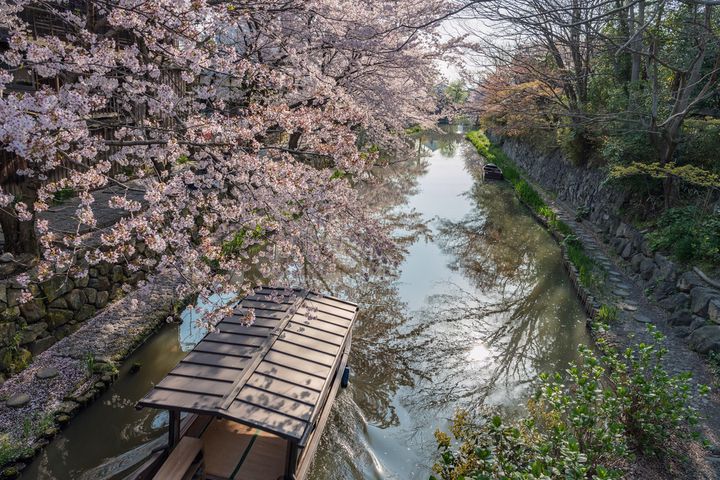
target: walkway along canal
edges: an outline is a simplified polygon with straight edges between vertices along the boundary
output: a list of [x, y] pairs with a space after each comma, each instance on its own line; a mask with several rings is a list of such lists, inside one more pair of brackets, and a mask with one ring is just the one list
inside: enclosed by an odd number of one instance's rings
[[[458, 407], [498, 406], [512, 412], [521, 411], [538, 372], [559, 370], [576, 356], [576, 345], [589, 342], [584, 315], [562, 266], [559, 247], [545, 230], [533, 220], [506, 183], [481, 182], [477, 153], [463, 138], [462, 127], [450, 126], [445, 134], [424, 134], [419, 141], [421, 156], [377, 170], [378, 181], [364, 197], [382, 209], [389, 220], [414, 210], [420, 217], [400, 270], [379, 278], [354, 275], [338, 280], [333, 293], [360, 304], [350, 360], [353, 374], [349, 388], [339, 394], [311, 474], [311, 479], [427, 479], [435, 451], [434, 430], [447, 427], [447, 420]], [[165, 440], [166, 417], [149, 409], [137, 411], [132, 406], [156, 382], [160, 380], [204, 334], [189, 317], [180, 326], [170, 324], [126, 361], [118, 381], [50, 444], [24, 473], [24, 479], [91, 479], [122, 478], [147, 454]], [[136, 373], [128, 372], [135, 363], [141, 367]]]

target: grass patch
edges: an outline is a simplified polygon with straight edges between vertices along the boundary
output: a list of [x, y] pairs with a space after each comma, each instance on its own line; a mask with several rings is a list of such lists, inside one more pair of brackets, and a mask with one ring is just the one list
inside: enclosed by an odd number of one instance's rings
[[616, 321], [619, 313], [618, 308], [612, 305], [603, 304], [599, 309], [595, 320], [600, 323], [604, 325], [608, 325]]

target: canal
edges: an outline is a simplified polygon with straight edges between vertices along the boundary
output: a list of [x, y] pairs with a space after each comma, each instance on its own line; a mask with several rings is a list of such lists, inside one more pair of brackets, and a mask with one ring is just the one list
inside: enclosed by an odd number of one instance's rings
[[[417, 154], [377, 170], [373, 184], [365, 188], [364, 198], [394, 223], [407, 251], [399, 269], [370, 275], [350, 275], [330, 281], [335, 293], [360, 304], [361, 312], [355, 327], [351, 363], [353, 373], [350, 386], [338, 395], [310, 477], [315, 480], [360, 479], [428, 479], [435, 449], [433, 431], [445, 427], [456, 408], [500, 408], [511, 414], [521, 414], [539, 372], [559, 370], [575, 358], [578, 343], [589, 343], [584, 315], [562, 266], [559, 247], [521, 206], [508, 184], [480, 180], [480, 159], [463, 137], [463, 126], [448, 126], [443, 133], [425, 133], [418, 139]], [[100, 399], [71, 422], [24, 472], [23, 479], [122, 479], [147, 453], [164, 441], [165, 416], [150, 410], [137, 411], [132, 406], [156, 382], [160, 380], [205, 333], [187, 316], [181, 325], [167, 325], [126, 361], [118, 380]], [[138, 372], [129, 373], [135, 363]]]

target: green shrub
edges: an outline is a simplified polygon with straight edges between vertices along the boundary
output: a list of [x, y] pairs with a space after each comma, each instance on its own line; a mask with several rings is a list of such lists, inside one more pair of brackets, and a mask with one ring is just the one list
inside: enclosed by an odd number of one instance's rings
[[581, 205], [576, 211], [575, 220], [579, 222], [580, 222], [588, 218], [590, 214], [590, 210], [588, 206], [584, 205]]
[[[471, 419], [466, 412], [459, 412], [454, 419], [451, 431], [455, 441], [443, 432], [435, 432], [441, 457], [432, 469], [443, 480], [478, 479], [621, 479], [634, 452], [643, 452], [648, 454], [667, 453], [670, 438], [688, 439], [695, 436], [698, 419], [697, 411], [689, 404], [693, 392], [689, 374], [670, 375], [660, 364], [667, 351], [663, 345], [664, 337], [649, 325], [653, 341], [620, 352], [600, 340], [598, 353], [583, 345], [579, 346], [580, 362], [571, 365], [563, 374], [540, 375], [541, 385], [535, 397], [528, 402], [528, 415], [522, 419], [508, 422], [487, 413]], [[700, 395], [707, 395], [707, 388], [701, 385], [697, 390]]]
[[599, 287], [602, 275], [599, 267], [595, 261], [586, 254], [579, 239], [574, 235], [567, 235], [563, 242], [570, 262], [577, 268], [579, 276], [579, 280], [582, 285], [589, 288], [594, 287]]
[[54, 192], [53, 197], [53, 204], [60, 204], [65, 201], [76, 196], [76, 191], [72, 188], [66, 187], [61, 189]]
[[532, 209], [537, 212], [541, 209], [540, 208], [545, 206], [545, 203], [537, 192], [524, 180], [520, 180], [519, 182], [515, 184], [515, 190], [519, 198], [525, 203]]
[[612, 323], [616, 321], [619, 313], [617, 307], [610, 305], [603, 304], [598, 311], [596, 320], [604, 324], [608, 324]]
[[692, 207], [672, 208], [663, 213], [657, 224], [657, 229], [649, 234], [650, 247], [654, 249], [667, 251], [680, 262], [713, 265], [720, 265], [720, 215], [714, 214], [707, 214], [697, 207]]
[[551, 227], [556, 230], [562, 235], [566, 237], [575, 234], [572, 230], [569, 225], [561, 220], [557, 219], [551, 223]]

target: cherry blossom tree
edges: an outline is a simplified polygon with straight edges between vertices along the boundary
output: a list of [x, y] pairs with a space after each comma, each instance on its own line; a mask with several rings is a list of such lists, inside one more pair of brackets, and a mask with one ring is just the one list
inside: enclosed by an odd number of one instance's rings
[[[389, 228], [359, 202], [350, 181], [361, 180], [376, 160], [376, 145], [399, 146], [398, 132], [410, 123], [429, 123], [436, 72], [432, 63], [442, 49], [434, 27], [457, 6], [446, 1], [358, 1], [332, 0], [251, 2], [212, 0], [114, 0], [78, 2], [1, 0], [0, 23], [7, 31], [7, 47], [0, 55], [0, 142], [22, 180], [22, 196], [0, 189], [1, 216], [17, 221], [31, 252], [37, 243], [41, 259], [36, 271], [41, 280], [59, 274], [77, 278], [87, 275], [87, 268], [100, 262], [126, 263], [131, 270], [150, 264], [154, 270], [177, 269], [186, 281], [180, 293], [199, 291], [204, 298], [217, 291], [248, 291], [256, 281], [274, 281], [296, 284], [309, 275], [322, 277], [357, 255], [380, 267], [399, 260]], [[79, 197], [74, 231], [58, 231], [43, 217], [58, 191], [71, 190]], [[123, 213], [123, 218], [109, 228], [98, 229], [95, 192], [110, 185], [122, 188], [107, 205]], [[19, 76], [36, 78], [36, 88], [25, 92], [13, 88]], [[135, 256], [136, 242], [144, 242], [151, 255]], [[143, 202], [126, 195], [131, 188], [144, 189]], [[52, 29], [37, 29], [37, 16], [51, 20]], [[88, 230], [99, 236], [100, 245], [87, 244]]]

